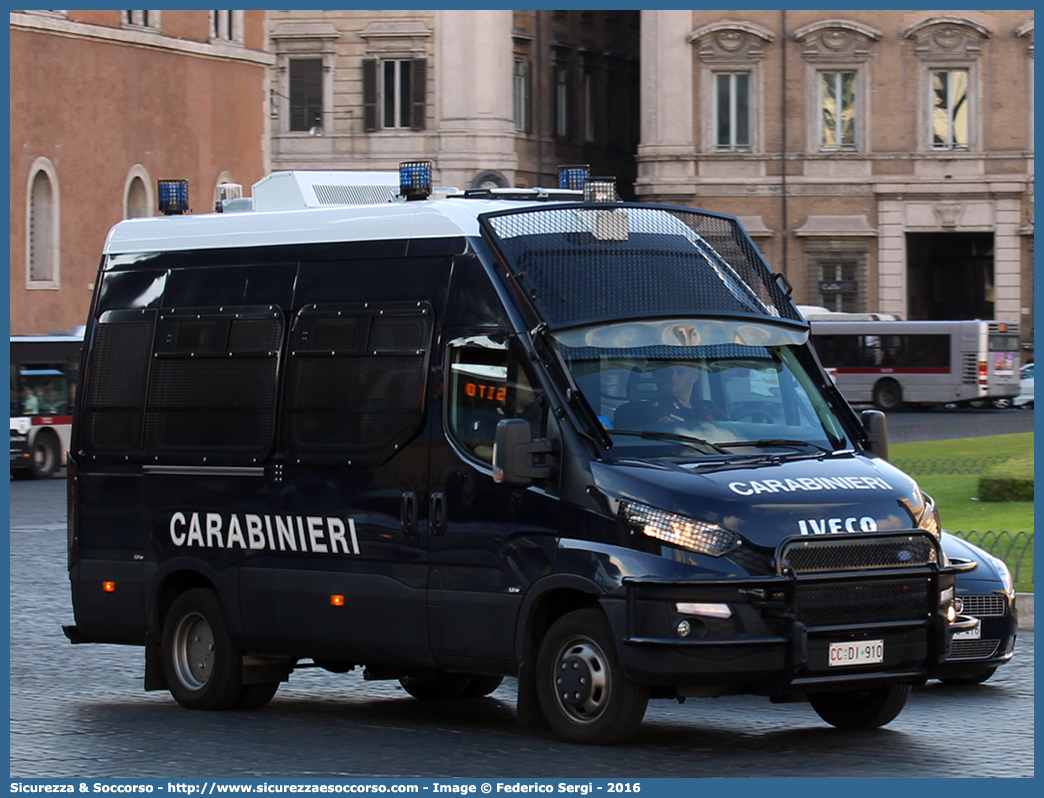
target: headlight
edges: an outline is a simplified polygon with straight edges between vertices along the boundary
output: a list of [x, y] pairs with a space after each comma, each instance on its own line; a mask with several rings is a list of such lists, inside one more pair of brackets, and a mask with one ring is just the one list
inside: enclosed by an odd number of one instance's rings
[[988, 555], [992, 563], [999, 573], [1001, 577], [1005, 593], [1010, 596], [1013, 592], [1013, 582], [1010, 570], [1004, 561], [992, 555]]
[[637, 503], [621, 503], [620, 511], [624, 519], [634, 528], [646, 535], [673, 545], [703, 554], [717, 557], [734, 548], [739, 543], [739, 536], [734, 532], [721, 526], [700, 521]]
[[938, 537], [941, 535], [941, 522], [935, 501], [929, 495], [924, 493], [918, 489], [923, 500], [921, 513], [917, 521], [917, 527], [928, 532]]

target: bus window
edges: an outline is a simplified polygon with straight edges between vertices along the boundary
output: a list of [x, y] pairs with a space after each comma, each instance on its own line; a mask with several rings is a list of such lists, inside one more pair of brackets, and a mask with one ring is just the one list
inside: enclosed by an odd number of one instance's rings
[[21, 413], [27, 416], [45, 415], [49, 416], [66, 415], [70, 413], [70, 399], [69, 380], [61, 369], [61, 364], [45, 365], [19, 368]]

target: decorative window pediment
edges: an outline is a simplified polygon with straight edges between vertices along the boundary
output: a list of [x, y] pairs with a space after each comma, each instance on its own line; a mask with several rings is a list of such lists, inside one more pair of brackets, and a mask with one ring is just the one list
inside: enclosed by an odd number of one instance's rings
[[697, 28], [688, 35], [688, 41], [697, 45], [697, 51], [701, 60], [709, 62], [760, 59], [764, 57], [764, 45], [775, 40], [775, 35], [771, 30], [750, 22], [726, 20]]
[[982, 55], [982, 42], [991, 37], [991, 31], [983, 25], [965, 18], [953, 16], [939, 16], [929, 18], [907, 28], [903, 33], [903, 38], [915, 39], [915, 53], [923, 60], [942, 59], [951, 60], [960, 58], [977, 59]]
[[841, 19], [819, 21], [803, 27], [794, 32], [793, 36], [795, 40], [803, 43], [803, 55], [806, 60], [830, 62], [837, 61], [852, 62], [868, 60], [870, 53], [870, 44], [883, 38], [882, 32], [862, 24]]

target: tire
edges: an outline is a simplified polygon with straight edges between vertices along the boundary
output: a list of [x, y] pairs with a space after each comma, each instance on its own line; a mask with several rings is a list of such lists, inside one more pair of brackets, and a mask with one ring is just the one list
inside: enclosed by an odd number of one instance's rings
[[873, 396], [873, 404], [880, 410], [887, 412], [896, 412], [902, 409], [903, 405], [902, 389], [898, 383], [890, 379], [880, 380], [874, 387]]
[[256, 710], [268, 704], [277, 692], [280, 686], [280, 682], [253, 684], [243, 686], [238, 697], [233, 705], [233, 709], [240, 710]]
[[42, 431], [36, 435], [30, 451], [30, 466], [33, 477], [40, 479], [48, 479], [52, 477], [60, 465], [60, 449], [59, 444], [54, 434], [48, 431]]
[[460, 698], [483, 698], [494, 692], [500, 685], [503, 681], [503, 677], [498, 675], [485, 675], [472, 678], [462, 694]]
[[986, 667], [981, 670], [973, 674], [960, 677], [949, 677], [940, 679], [944, 684], [958, 686], [973, 686], [981, 684], [990, 679], [996, 673], [996, 666], [991, 667]]
[[197, 588], [185, 592], [174, 601], [164, 621], [161, 654], [164, 671], [171, 694], [180, 705], [188, 709], [209, 710], [227, 709], [236, 704], [244, 690], [242, 683], [242, 653], [232, 640], [220, 601], [213, 590]]
[[443, 674], [438, 676], [422, 677], [405, 677], [399, 680], [400, 684], [407, 693], [420, 700], [444, 700], [462, 698], [472, 683], [473, 679], [467, 675], [453, 674]]
[[848, 691], [810, 694], [808, 698], [813, 709], [824, 721], [838, 728], [858, 730], [874, 729], [886, 725], [897, 717], [904, 707], [911, 691], [911, 685], [893, 685], [880, 686], [864, 690], [852, 690]]
[[536, 662], [537, 693], [542, 711], [552, 731], [567, 741], [584, 744], [610, 744], [620, 742], [630, 737], [641, 723], [648, 702], [649, 692], [646, 686], [633, 683], [623, 674], [616, 651], [616, 644], [609, 624], [601, 610], [586, 609], [572, 612], [562, 617], [551, 626], [541, 643]]

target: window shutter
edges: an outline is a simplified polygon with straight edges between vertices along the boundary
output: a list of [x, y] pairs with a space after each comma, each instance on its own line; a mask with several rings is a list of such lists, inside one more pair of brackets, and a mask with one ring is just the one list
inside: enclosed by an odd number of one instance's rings
[[416, 130], [424, 130], [426, 123], [426, 90], [427, 86], [426, 73], [427, 60], [423, 58], [412, 60], [412, 96], [411, 129]]
[[377, 102], [378, 59], [367, 58], [362, 60], [363, 74], [363, 116], [364, 128], [367, 132], [378, 130], [378, 111]]

